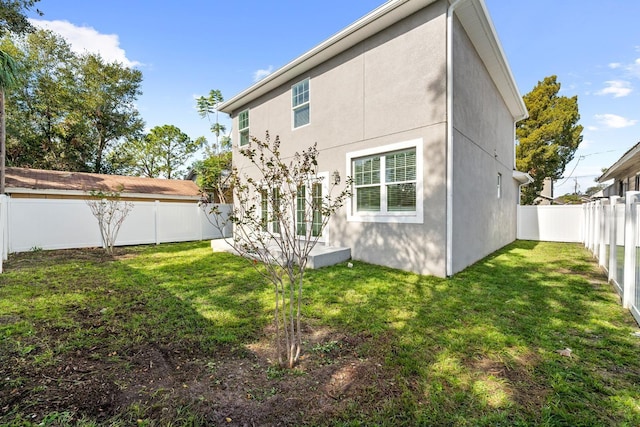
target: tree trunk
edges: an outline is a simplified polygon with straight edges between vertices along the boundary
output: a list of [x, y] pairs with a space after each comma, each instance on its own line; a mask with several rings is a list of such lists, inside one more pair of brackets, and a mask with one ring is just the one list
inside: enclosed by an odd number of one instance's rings
[[0, 194], [5, 194], [5, 176], [6, 154], [6, 131], [5, 108], [5, 95], [4, 90], [0, 88]]

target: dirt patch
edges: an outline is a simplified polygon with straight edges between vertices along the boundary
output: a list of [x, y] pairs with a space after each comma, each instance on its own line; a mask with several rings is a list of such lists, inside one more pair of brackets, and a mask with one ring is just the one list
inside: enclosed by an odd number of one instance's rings
[[125, 258], [134, 256], [127, 247], [116, 247], [112, 255], [105, 253], [107, 252], [102, 248], [65, 249], [63, 250], [48, 250], [46, 251], [36, 248], [29, 252], [14, 253], [10, 255], [9, 264], [12, 270], [20, 270], [25, 268], [36, 267], [40, 268], [49, 265], [54, 265], [61, 262], [66, 262], [70, 260], [79, 261], [95, 262], [99, 263], [110, 262], [121, 258]]
[[40, 422], [45, 414], [68, 411], [75, 416], [104, 421], [127, 414], [128, 421], [135, 422], [135, 414], [154, 420], [160, 425], [175, 421], [177, 414], [187, 409], [190, 414], [196, 414], [202, 423], [213, 425], [248, 426], [275, 425], [299, 425], [306, 422], [324, 423], [354, 404], [372, 404], [398, 394], [389, 368], [382, 369], [382, 361], [361, 353], [360, 345], [371, 337], [349, 336], [325, 331], [314, 336], [320, 340], [308, 342], [301, 363], [293, 370], [279, 369], [272, 361], [273, 350], [267, 340], [255, 343], [247, 348], [221, 348], [214, 354], [205, 354], [170, 344], [133, 346], [118, 353], [97, 349], [69, 353], [53, 366], [33, 372], [22, 371], [18, 365], [4, 375], [21, 379], [20, 383], [0, 387], [0, 416], [17, 411], [30, 414], [32, 422]]

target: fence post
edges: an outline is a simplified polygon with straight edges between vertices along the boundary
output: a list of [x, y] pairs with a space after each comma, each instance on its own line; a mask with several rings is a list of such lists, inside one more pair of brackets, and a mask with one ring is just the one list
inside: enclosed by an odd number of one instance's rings
[[154, 208], [153, 213], [154, 211], [154, 228], [155, 240], [155, 244], [158, 245], [160, 244], [159, 227], [159, 208], [160, 202], [159, 200], [155, 200]]
[[585, 222], [586, 222], [588, 238], [587, 242], [587, 246], [592, 254], [594, 250], [595, 239], [595, 235], [593, 227], [595, 210], [594, 208], [595, 206], [594, 202], [590, 202], [587, 209], [589, 213]]
[[203, 220], [204, 222], [203, 213], [204, 209], [198, 204], [200, 203], [196, 204], [196, 220], [198, 221], [199, 227], [199, 241], [202, 241], [204, 238], [204, 227]]
[[7, 259], [8, 255], [7, 233], [8, 227], [8, 197], [3, 194], [0, 197], [0, 274], [3, 270], [3, 261]]
[[600, 255], [600, 247], [601, 243], [600, 234], [600, 199], [594, 202], [590, 202], [593, 204], [593, 219], [589, 227], [591, 228], [593, 235], [593, 248], [591, 251], [594, 257], [598, 258], [598, 255]]
[[615, 210], [617, 202], [620, 197], [618, 196], [611, 196], [610, 199], [610, 213], [609, 238], [610, 242], [609, 247], [610, 248], [609, 255], [609, 268], [608, 281], [617, 281], [617, 263], [616, 254], [617, 250], [616, 245], [616, 236], [617, 232], [616, 223], [616, 214]]
[[637, 217], [636, 212], [636, 204], [640, 197], [640, 192], [636, 191], [628, 191], [625, 195], [625, 244], [624, 279], [624, 283], [620, 284], [623, 290], [622, 301], [623, 308], [629, 308], [632, 302], [633, 292], [635, 285], [636, 251], [636, 221]]
[[598, 225], [600, 229], [600, 243], [598, 261], [599, 259], [599, 265], [603, 267], [608, 267], [608, 259], [606, 259], [606, 247], [607, 243], [605, 242], [607, 226], [606, 220], [607, 218], [606, 211], [608, 208], [608, 200], [600, 200], [600, 219]]

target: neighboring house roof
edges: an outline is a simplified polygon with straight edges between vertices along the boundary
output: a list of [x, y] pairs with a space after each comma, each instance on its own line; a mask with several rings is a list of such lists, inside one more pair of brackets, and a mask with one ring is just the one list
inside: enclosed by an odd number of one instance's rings
[[[227, 101], [221, 104], [219, 110], [231, 114], [252, 101], [343, 52], [366, 39], [438, 0], [390, 0], [343, 30]], [[521, 119], [527, 116], [526, 107], [519, 93], [516, 82], [510, 69], [483, 0], [463, 0], [455, 13], [465, 29], [514, 118]]]
[[35, 194], [84, 195], [89, 191], [118, 192], [128, 197], [198, 200], [201, 192], [196, 184], [190, 180], [162, 179], [76, 172], [58, 171], [9, 167], [5, 173], [6, 192], [10, 194]]
[[640, 141], [625, 153], [611, 166], [596, 181], [601, 182], [616, 178], [625, 178], [640, 172]]

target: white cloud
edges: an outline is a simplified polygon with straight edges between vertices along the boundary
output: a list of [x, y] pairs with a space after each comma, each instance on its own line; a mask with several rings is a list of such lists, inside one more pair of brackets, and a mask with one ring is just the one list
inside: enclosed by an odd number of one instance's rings
[[640, 78], [640, 58], [638, 58], [631, 64], [630, 64], [624, 68], [634, 76]]
[[621, 67], [623, 65], [620, 63], [612, 63], [608, 64], [608, 67], [612, 69], [617, 69]]
[[101, 55], [103, 59], [109, 62], [118, 62], [128, 67], [133, 67], [141, 64], [140, 62], [134, 61], [127, 58], [125, 50], [121, 48], [119, 38], [117, 34], [102, 34], [93, 28], [85, 26], [77, 26], [67, 21], [57, 20], [49, 21], [45, 20], [31, 19], [30, 21], [34, 26], [52, 31], [60, 35], [70, 44], [72, 51], [81, 54], [89, 52]]
[[596, 91], [596, 95], [607, 95], [611, 94], [615, 97], [613, 98], [624, 97], [630, 94], [633, 90], [630, 83], [626, 81], [620, 80], [611, 80], [604, 83], [608, 86], [597, 92]]
[[269, 75], [273, 72], [273, 66], [270, 65], [267, 69], [260, 69], [254, 72], [253, 79], [254, 82], [257, 82], [261, 80]]
[[622, 128], [632, 126], [636, 124], [638, 120], [627, 119], [627, 118], [613, 114], [598, 114], [594, 116], [599, 122], [605, 126], [612, 128]]
[[599, 128], [596, 126], [591, 125], [586, 127], [586, 129], [589, 131], [597, 131]]

